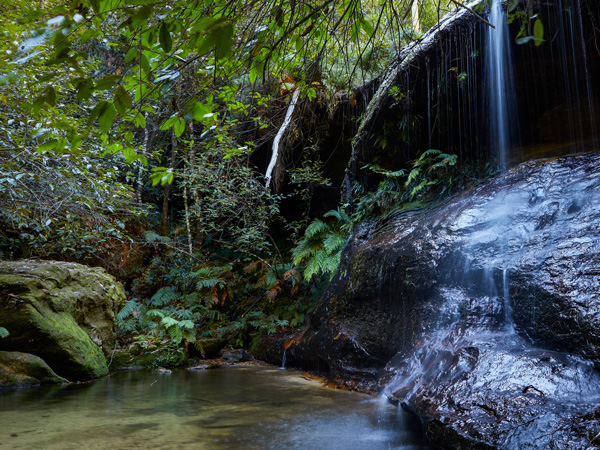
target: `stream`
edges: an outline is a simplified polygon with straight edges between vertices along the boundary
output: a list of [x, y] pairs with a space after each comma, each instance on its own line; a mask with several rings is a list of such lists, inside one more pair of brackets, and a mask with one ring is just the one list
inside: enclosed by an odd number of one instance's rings
[[402, 409], [381, 398], [357, 393], [325, 388], [318, 382], [305, 378], [300, 372], [266, 367], [224, 367], [211, 370], [174, 370], [170, 375], [148, 370], [115, 371], [109, 377], [94, 382], [57, 386], [0, 390], [0, 448], [21, 449], [203, 449], [339, 449], [370, 450], [385, 449], [418, 450], [428, 448], [419, 443], [418, 435], [411, 429], [409, 418]]

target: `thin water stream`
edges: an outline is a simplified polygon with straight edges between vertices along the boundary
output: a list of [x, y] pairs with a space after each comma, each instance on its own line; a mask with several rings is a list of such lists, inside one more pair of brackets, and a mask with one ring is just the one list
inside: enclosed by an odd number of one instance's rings
[[516, 93], [515, 89], [511, 51], [511, 37], [509, 32], [506, 14], [502, 7], [502, 0], [493, 0], [489, 17], [489, 21], [495, 27], [487, 29], [485, 58], [486, 58], [485, 77], [486, 94], [489, 104], [489, 144], [497, 158], [501, 167], [506, 168], [510, 147], [514, 140], [517, 121]]
[[172, 374], [161, 374], [147, 370], [117, 372], [105, 379], [86, 384], [7, 390], [0, 390], [0, 448], [21, 449], [204, 449], [268, 449], [371, 450], [386, 449], [411, 450], [424, 449], [408, 426], [403, 411], [385, 400], [367, 395], [325, 388], [317, 382], [304, 378], [299, 372], [262, 367], [227, 367], [219, 369], [198, 371], [174, 370]]

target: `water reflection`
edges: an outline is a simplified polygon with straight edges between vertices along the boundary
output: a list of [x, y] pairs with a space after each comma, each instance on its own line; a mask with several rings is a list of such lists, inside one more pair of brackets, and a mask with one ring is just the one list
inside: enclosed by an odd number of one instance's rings
[[313, 381], [306, 380], [297, 372], [269, 368], [240, 367], [201, 371], [178, 370], [167, 376], [153, 371], [128, 371], [113, 373], [110, 378], [87, 384], [0, 391], [0, 448], [27, 449], [193, 449], [366, 449], [422, 449], [415, 436], [404, 423], [403, 412], [393, 405], [379, 399], [360, 394], [328, 389]]

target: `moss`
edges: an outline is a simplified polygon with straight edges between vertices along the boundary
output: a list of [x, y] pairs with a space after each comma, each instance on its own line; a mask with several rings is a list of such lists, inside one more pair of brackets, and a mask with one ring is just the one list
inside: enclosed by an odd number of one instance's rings
[[117, 309], [125, 302], [124, 290], [113, 278], [100, 269], [91, 269], [75, 263], [19, 261], [15, 262], [0, 262], [0, 322], [10, 333], [9, 337], [0, 341], [0, 350], [17, 350], [38, 355], [50, 364], [58, 374], [73, 380], [86, 380], [101, 377], [108, 373], [105, 355], [109, 354], [115, 343], [114, 323]]
[[0, 351], [0, 387], [13, 387], [29, 385], [64, 383], [68, 381], [59, 376], [40, 358], [30, 354], [17, 352], [6, 352]]

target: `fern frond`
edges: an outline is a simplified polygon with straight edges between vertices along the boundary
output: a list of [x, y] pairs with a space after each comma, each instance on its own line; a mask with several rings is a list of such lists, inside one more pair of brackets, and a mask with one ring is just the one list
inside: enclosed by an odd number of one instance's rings
[[254, 261], [249, 264], [243, 269], [244, 273], [252, 273], [256, 272], [261, 271], [264, 269], [264, 264], [262, 261], [258, 260]]
[[418, 193], [425, 187], [430, 184], [432, 183], [427, 180], [426, 178], [425, 180], [421, 181], [418, 185], [413, 188], [410, 195], [413, 197]]
[[319, 244], [315, 242], [310, 242], [306, 239], [302, 239], [295, 248], [292, 253], [292, 259], [294, 264], [298, 265], [304, 260], [314, 256], [314, 255], [319, 249]]
[[321, 219], [316, 219], [308, 226], [305, 232], [305, 237], [311, 239], [309, 238], [315, 237], [327, 229], [327, 224], [320, 220]]
[[166, 236], [162, 236], [153, 231], [148, 230], [143, 233], [143, 236], [146, 241], [146, 242], [150, 243], [157, 242], [167, 242], [171, 239], [170, 238]]
[[442, 151], [437, 149], [428, 149], [422, 153], [418, 160], [422, 161], [430, 157], [431, 156], [436, 156], [442, 154]]
[[178, 298], [178, 295], [174, 288], [170, 286], [168, 286], [160, 289], [151, 297], [150, 302], [151, 305], [156, 307], [160, 306], [164, 306]]
[[178, 326], [183, 329], [187, 329], [190, 330], [194, 329], [194, 323], [190, 320], [182, 320], [178, 322]]
[[277, 277], [277, 276], [274, 270], [270, 270], [267, 274], [265, 286], [268, 288], [270, 288], [276, 284], [278, 282]]
[[134, 311], [138, 308], [139, 304], [136, 299], [132, 299], [127, 301], [123, 307], [119, 312], [117, 315], [117, 319], [120, 323], [121, 322], [126, 318], [131, 315], [133, 315]]
[[349, 217], [343, 209], [339, 209], [333, 210], [331, 210], [323, 214], [323, 217], [334, 217], [340, 225], [348, 222], [349, 221]]
[[169, 328], [177, 325], [179, 322], [178, 320], [168, 316], [164, 316], [161, 321], [161, 323], [165, 328]]
[[196, 285], [196, 289], [200, 290], [204, 288], [206, 288], [211, 289], [215, 287], [223, 284], [221, 279], [216, 278], [212, 278], [210, 279], [203, 279], [198, 281]]
[[151, 309], [153, 310], [148, 310], [145, 315], [146, 320], [157, 319], [161, 319], [161, 322], [165, 315], [161, 310], [155, 309]]
[[168, 328], [167, 327], [167, 331], [172, 341], [176, 344], [178, 344], [182, 341], [183, 337], [183, 331], [182, 329], [175, 325]]
[[405, 187], [408, 187], [421, 173], [421, 169], [417, 167], [414, 167], [409, 174], [409, 175], [405, 183]]
[[332, 234], [327, 237], [323, 242], [324, 246], [326, 252], [330, 254], [337, 252], [340, 248], [344, 246], [348, 238], [340, 234]]

